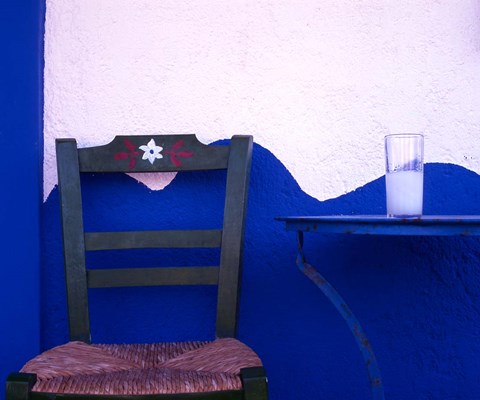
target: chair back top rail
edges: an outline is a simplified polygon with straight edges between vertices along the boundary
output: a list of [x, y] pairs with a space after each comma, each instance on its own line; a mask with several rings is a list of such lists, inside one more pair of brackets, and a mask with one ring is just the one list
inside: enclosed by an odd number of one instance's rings
[[140, 136], [117, 136], [107, 145], [78, 149], [80, 172], [168, 172], [198, 170], [227, 169], [229, 150], [229, 146], [210, 146], [199, 142], [195, 135], [144, 135]]

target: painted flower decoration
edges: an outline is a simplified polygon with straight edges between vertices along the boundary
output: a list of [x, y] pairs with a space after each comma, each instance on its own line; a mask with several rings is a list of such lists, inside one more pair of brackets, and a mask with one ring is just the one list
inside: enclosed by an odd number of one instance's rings
[[151, 139], [148, 143], [147, 145], [143, 145], [138, 148], [143, 151], [144, 151], [142, 158], [144, 160], [148, 159], [151, 164], [153, 164], [156, 159], [160, 159], [164, 157], [163, 156], [160, 152], [164, 149], [160, 146], [156, 146], [154, 139]]

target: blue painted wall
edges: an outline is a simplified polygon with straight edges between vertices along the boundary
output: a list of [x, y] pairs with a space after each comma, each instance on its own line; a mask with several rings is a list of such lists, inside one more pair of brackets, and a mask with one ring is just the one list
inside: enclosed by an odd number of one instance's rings
[[[2, 192], [0, 199], [0, 225], [3, 231], [0, 243], [1, 262], [0, 297], [0, 375], [4, 381], [8, 373], [17, 370], [28, 358], [37, 353], [40, 347], [39, 288], [39, 264], [40, 260], [39, 239], [39, 214], [42, 201], [41, 194], [42, 135], [43, 57], [44, 0], [0, 1], [0, 132], [1, 164], [0, 185]], [[0, 392], [0, 399], [4, 398], [3, 388]]]
[[[312, 264], [316, 265], [345, 298], [359, 318], [374, 347], [385, 383], [386, 395], [389, 400], [420, 399], [478, 399], [478, 372], [480, 368], [480, 268], [480, 246], [478, 238], [351, 237], [332, 235], [311, 235], [306, 237], [306, 250]], [[295, 237], [273, 218], [280, 215], [385, 213], [385, 190], [383, 177], [339, 198], [321, 202], [302, 192], [288, 171], [267, 149], [255, 145], [249, 202], [239, 336], [262, 356], [268, 372], [272, 400], [318, 399], [368, 399], [370, 395], [366, 372], [354, 340], [343, 321], [323, 295], [295, 267]], [[123, 342], [200, 339], [212, 338], [214, 294], [213, 288], [94, 289], [91, 302], [94, 342], [111, 341]], [[86, 179], [85, 207], [91, 214], [86, 220], [87, 227], [104, 226], [107, 213], [114, 217], [114, 225], [127, 229], [144, 229], [173, 222], [186, 226], [217, 226], [221, 216], [213, 211], [220, 201], [224, 175], [215, 172], [212, 177], [202, 176], [202, 185], [210, 182], [220, 187], [215, 191], [201, 189], [195, 196], [188, 195], [188, 187], [194, 185], [190, 174], [181, 174], [163, 191], [153, 192], [129, 177]], [[68, 340], [61, 251], [58, 194], [56, 188], [43, 206], [42, 256], [42, 348], [48, 348]], [[449, 164], [427, 164], [425, 179], [425, 214], [480, 214], [480, 176], [461, 167]], [[178, 262], [179, 254], [135, 252], [124, 258], [124, 265], [154, 264], [160, 260], [166, 265]], [[102, 266], [110, 265], [110, 256], [97, 254], [89, 260]], [[218, 255], [207, 250], [202, 256], [202, 262], [215, 259]], [[176, 211], [184, 205], [194, 206], [189, 214]], [[118, 195], [119, 184], [127, 184], [127, 194]], [[92, 192], [100, 189], [100, 200], [93, 201]], [[107, 306], [117, 293], [122, 299]]]

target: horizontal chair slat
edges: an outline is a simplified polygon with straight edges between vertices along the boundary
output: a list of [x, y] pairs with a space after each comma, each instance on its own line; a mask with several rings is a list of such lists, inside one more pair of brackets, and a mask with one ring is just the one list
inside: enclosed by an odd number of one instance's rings
[[152, 248], [218, 248], [221, 244], [222, 230], [174, 230], [166, 231], [140, 231], [118, 232], [93, 232], [85, 233], [85, 246], [87, 251], [129, 249]]
[[104, 269], [91, 269], [87, 271], [88, 288], [126, 287], [135, 286], [185, 285], [214, 285], [218, 284], [218, 274], [219, 268], [216, 266], [207, 266], [203, 267], [175, 267], [153, 268]]

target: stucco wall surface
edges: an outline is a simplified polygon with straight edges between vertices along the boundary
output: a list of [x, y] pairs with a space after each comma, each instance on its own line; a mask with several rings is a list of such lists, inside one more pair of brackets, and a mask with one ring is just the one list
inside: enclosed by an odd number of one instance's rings
[[[473, 0], [402, 1], [224, 0], [47, 0], [45, 56], [45, 115], [44, 202], [42, 210], [41, 310], [42, 348], [49, 348], [68, 340], [58, 194], [53, 139], [74, 136], [83, 145], [106, 143], [117, 134], [192, 133], [208, 144], [236, 134], [252, 134], [255, 139], [247, 220], [239, 337], [259, 353], [267, 369], [272, 400], [371, 398], [365, 369], [352, 335], [330, 303], [295, 267], [296, 237], [274, 218], [280, 215], [345, 214], [386, 214], [385, 197], [383, 138], [387, 133], [420, 132], [425, 134], [424, 214], [480, 214], [480, 73], [480, 4]], [[387, 400], [478, 399], [478, 373], [480, 366], [480, 241], [472, 237], [387, 237], [331, 235], [306, 235], [305, 244], [309, 263], [318, 267], [354, 310], [369, 338], [380, 365]], [[214, 293], [207, 287], [185, 293], [171, 287], [91, 292], [92, 334], [95, 342], [124, 342], [211, 339], [214, 316], [207, 306], [214, 304]], [[127, 176], [88, 176], [85, 181], [85, 226], [90, 230], [109, 230], [102, 224], [107, 213], [121, 229], [153, 229], [155, 221], [204, 222], [213, 227], [219, 221], [209, 212], [218, 202], [224, 184], [221, 173], [210, 178], [214, 188], [191, 196], [192, 176], [180, 173], [167, 187], [173, 175], [157, 177], [147, 185], [165, 190], [153, 191]], [[90, 260], [105, 266], [118, 266], [105, 255]], [[121, 262], [137, 266], [137, 252]], [[193, 206], [188, 213], [178, 210], [182, 205]], [[120, 186], [127, 186], [126, 195], [119, 196]]]
[[[352, 1], [278, 0], [243, 1], [165, 0], [47, 0], [45, 59], [45, 198], [56, 183], [53, 142], [55, 137], [76, 136], [83, 145], [103, 143], [117, 134], [194, 133], [207, 143], [239, 133], [254, 135], [255, 141], [271, 151], [288, 169], [305, 192], [320, 200], [338, 197], [384, 174], [383, 137], [387, 133], [420, 132], [426, 135], [426, 161], [457, 164], [480, 173], [480, 112], [480, 4], [474, 0], [401, 1], [385, 0]], [[148, 183], [160, 189], [172, 176]]]

